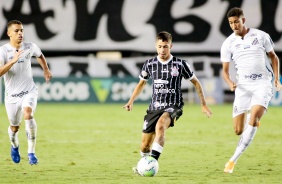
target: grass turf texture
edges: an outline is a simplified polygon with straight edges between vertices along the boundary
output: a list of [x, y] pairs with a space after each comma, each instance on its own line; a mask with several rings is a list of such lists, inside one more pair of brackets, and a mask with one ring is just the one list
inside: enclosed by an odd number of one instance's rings
[[231, 113], [232, 109], [231, 105], [223, 105], [211, 106], [214, 116], [210, 119], [203, 116], [198, 105], [185, 105], [184, 113], [175, 126], [167, 131], [165, 148], [159, 160], [160, 169], [157, 175], [152, 178], [141, 177], [134, 174], [131, 169], [135, 166], [140, 158], [139, 147], [144, 114], [148, 104], [135, 104], [132, 112], [127, 112], [121, 108], [123, 104], [94, 105], [86, 104], [39, 104], [35, 116], [38, 126], [38, 133], [36, 153], [39, 159], [39, 165], [29, 166], [27, 158], [27, 144], [23, 121], [19, 136], [22, 161], [18, 164], [14, 164], [10, 157], [10, 145], [7, 133], [8, 123], [4, 106], [0, 104], [0, 183], [47, 183], [110, 183], [114, 184], [163, 183], [175, 184], [190, 183], [204, 184], [235, 183], [251, 184], [256, 183], [281, 183], [282, 177], [282, 150], [281, 107], [270, 107], [267, 114], [263, 117], [261, 125], [253, 142], [236, 164], [233, 174], [224, 174], [223, 169], [225, 164], [233, 153], [239, 138], [233, 132]]

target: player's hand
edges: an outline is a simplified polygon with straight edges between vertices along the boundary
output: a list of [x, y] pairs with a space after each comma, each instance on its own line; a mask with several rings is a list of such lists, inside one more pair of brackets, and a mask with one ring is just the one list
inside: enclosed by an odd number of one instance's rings
[[212, 116], [212, 112], [211, 111], [207, 105], [204, 105], [200, 108], [202, 109], [202, 113], [207, 117], [210, 118]]
[[128, 111], [131, 111], [133, 106], [133, 104], [129, 103], [128, 103], [122, 107], [124, 108], [124, 109]]
[[275, 80], [275, 84], [274, 84], [276, 88], [276, 91], [280, 91], [282, 88], [282, 86], [279, 80]]
[[235, 91], [237, 86], [236, 83], [233, 82], [229, 84], [229, 87], [231, 91]]
[[16, 51], [12, 60], [11, 61], [12, 63], [16, 63], [21, 57], [24, 52], [24, 50], [18, 50], [20, 51]]
[[50, 70], [45, 70], [44, 73], [44, 77], [46, 81], [47, 85], [49, 82], [52, 78], [52, 72], [51, 74]]

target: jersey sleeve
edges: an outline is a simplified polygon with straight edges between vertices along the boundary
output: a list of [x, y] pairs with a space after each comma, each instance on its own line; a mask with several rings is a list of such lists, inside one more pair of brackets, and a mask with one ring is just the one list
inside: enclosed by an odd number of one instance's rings
[[149, 62], [149, 60], [147, 60], [144, 64], [139, 75], [139, 78], [143, 80], [148, 81], [150, 77], [150, 74], [148, 66]]
[[264, 51], [268, 52], [272, 51], [274, 47], [274, 44], [270, 36], [268, 35], [270, 34], [264, 33], [264, 46], [266, 50]]
[[232, 55], [230, 50], [228, 46], [228, 42], [226, 41], [222, 44], [220, 52], [220, 58], [222, 62], [231, 62], [232, 60]]
[[184, 78], [184, 79], [188, 79], [190, 80], [194, 77], [194, 73], [187, 61], [183, 60], [182, 65], [183, 65], [183, 69], [182, 74]]
[[36, 44], [32, 43], [33, 49], [33, 56], [38, 57], [40, 57], [42, 54], [41, 50]]

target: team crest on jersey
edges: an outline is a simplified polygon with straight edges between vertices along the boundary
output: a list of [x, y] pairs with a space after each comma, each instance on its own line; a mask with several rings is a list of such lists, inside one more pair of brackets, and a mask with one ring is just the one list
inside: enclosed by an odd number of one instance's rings
[[175, 66], [174, 65], [171, 69], [171, 75], [174, 76], [178, 76], [179, 75], [178, 68]]
[[27, 59], [30, 59], [30, 53], [24, 57]]
[[258, 40], [259, 39], [255, 38], [252, 43], [252, 45], [256, 45], [259, 44]]

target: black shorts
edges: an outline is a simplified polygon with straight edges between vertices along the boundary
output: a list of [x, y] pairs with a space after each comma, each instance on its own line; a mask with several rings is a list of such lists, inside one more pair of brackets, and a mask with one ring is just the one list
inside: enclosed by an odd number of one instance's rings
[[155, 110], [151, 111], [147, 110], [147, 114], [144, 117], [144, 121], [143, 128], [142, 132], [144, 133], [148, 133], [155, 132], [155, 128], [158, 120], [164, 112], [168, 112], [170, 114], [171, 120], [170, 127], [172, 127], [174, 126], [174, 122], [179, 119], [179, 118], [182, 114], [182, 109], [179, 108], [175, 106], [169, 106], [169, 107], [159, 110]]

